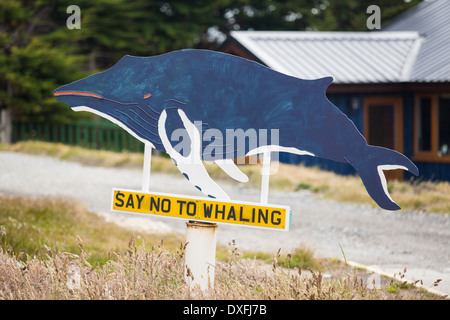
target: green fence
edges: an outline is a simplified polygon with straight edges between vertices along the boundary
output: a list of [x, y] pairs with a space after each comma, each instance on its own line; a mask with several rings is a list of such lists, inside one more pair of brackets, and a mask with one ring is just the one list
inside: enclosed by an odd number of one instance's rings
[[60, 142], [64, 144], [73, 145], [91, 149], [99, 149], [119, 152], [125, 150], [133, 152], [143, 152], [144, 148], [144, 144], [136, 139], [123, 129], [117, 125], [105, 120], [100, 119], [93, 121], [80, 121], [69, 125], [38, 122], [17, 122], [13, 123], [13, 142], [17, 142], [27, 140], [35, 140], [51, 142]]

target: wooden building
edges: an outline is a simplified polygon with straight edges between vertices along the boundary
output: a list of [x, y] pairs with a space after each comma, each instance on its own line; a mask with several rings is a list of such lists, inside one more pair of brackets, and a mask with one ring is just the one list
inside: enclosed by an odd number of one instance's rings
[[[256, 61], [278, 71], [304, 79], [315, 79], [331, 75], [335, 80], [326, 92], [329, 100], [348, 116], [366, 138], [369, 144], [384, 146], [399, 151], [412, 159], [419, 169], [421, 180], [450, 180], [450, 0], [436, 0], [423, 2], [400, 16], [390, 24], [379, 31], [361, 32], [324, 32], [234, 31], [224, 44], [222, 51]], [[343, 174], [353, 174], [355, 170], [349, 165], [312, 157], [280, 153], [280, 160], [289, 163], [303, 163], [307, 165], [314, 165]], [[392, 178], [411, 178], [407, 172], [397, 170], [390, 173]]]

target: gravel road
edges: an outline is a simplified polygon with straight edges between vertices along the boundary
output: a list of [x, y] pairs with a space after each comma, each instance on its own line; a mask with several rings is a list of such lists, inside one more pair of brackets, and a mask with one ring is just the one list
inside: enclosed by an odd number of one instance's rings
[[[423, 280], [425, 286], [431, 286], [436, 279], [443, 279], [436, 290], [450, 294], [450, 214], [433, 214], [403, 210], [396, 212], [391, 212], [362, 205], [346, 204], [332, 201], [318, 200], [311, 192], [269, 192], [269, 203], [291, 206], [293, 213], [292, 227], [288, 232], [256, 229], [252, 228], [222, 225], [218, 228], [218, 242], [225, 244], [235, 239], [239, 249], [261, 251], [272, 253], [281, 248], [284, 253], [303, 244], [314, 250], [316, 257], [343, 258], [342, 249], [347, 260], [371, 266], [389, 274], [393, 274], [407, 268], [406, 278], [413, 280]], [[140, 190], [142, 170], [93, 167], [48, 157], [6, 152], [0, 152], [0, 192], [5, 193], [32, 196], [54, 196], [72, 198], [82, 203], [89, 209], [122, 226], [141, 232], [185, 232], [185, 224], [182, 220], [165, 218], [109, 213], [112, 187]], [[155, 174], [151, 176], [150, 190], [178, 194], [204, 196], [180, 175]], [[259, 202], [259, 190], [239, 187], [232, 183], [222, 186], [232, 199]]]

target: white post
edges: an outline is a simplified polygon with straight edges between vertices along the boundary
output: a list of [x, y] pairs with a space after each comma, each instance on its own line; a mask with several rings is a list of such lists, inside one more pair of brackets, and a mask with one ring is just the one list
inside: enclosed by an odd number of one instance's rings
[[149, 191], [150, 185], [151, 164], [152, 148], [150, 144], [149, 143], [145, 143], [144, 153], [143, 170], [142, 187], [142, 191], [147, 192]]
[[263, 162], [261, 174], [262, 175], [261, 190], [260, 202], [263, 204], [267, 204], [268, 202], [269, 180], [270, 173], [271, 157], [271, 151], [265, 151], [263, 155]]
[[203, 292], [214, 285], [215, 262], [216, 246], [216, 236], [217, 224], [195, 221], [190, 221], [186, 223], [187, 227], [185, 261], [185, 280], [191, 290], [194, 286], [198, 285]]

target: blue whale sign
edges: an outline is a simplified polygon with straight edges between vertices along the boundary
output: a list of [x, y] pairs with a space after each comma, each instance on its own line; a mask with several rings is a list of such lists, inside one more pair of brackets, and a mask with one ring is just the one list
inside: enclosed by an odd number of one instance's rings
[[[237, 181], [246, 182], [249, 178], [238, 169], [233, 160], [246, 156], [267, 152], [286, 152], [323, 158], [350, 164], [354, 167], [361, 178], [368, 193], [380, 207], [389, 210], [396, 210], [400, 208], [389, 195], [383, 170], [404, 169], [418, 176], [418, 169], [407, 157], [395, 151], [381, 147], [368, 145], [365, 139], [348, 117], [327, 99], [326, 91], [332, 80], [331, 76], [315, 80], [305, 80], [283, 74], [252, 61], [224, 53], [206, 50], [187, 49], [150, 57], [125, 56], [115, 65], [107, 70], [63, 86], [54, 91], [55, 98], [69, 105], [73, 110], [93, 112], [121, 126], [139, 140], [169, 154], [178, 168], [195, 187], [212, 198], [229, 199], [228, 195], [208, 175], [202, 161], [213, 161]], [[230, 135], [230, 129], [245, 134], [265, 130], [266, 136], [257, 135], [257, 143], [251, 143], [250, 139], [243, 139], [243, 143], [236, 143], [236, 135]], [[184, 143], [174, 144], [182, 139]], [[216, 134], [205, 136], [207, 132]]]

